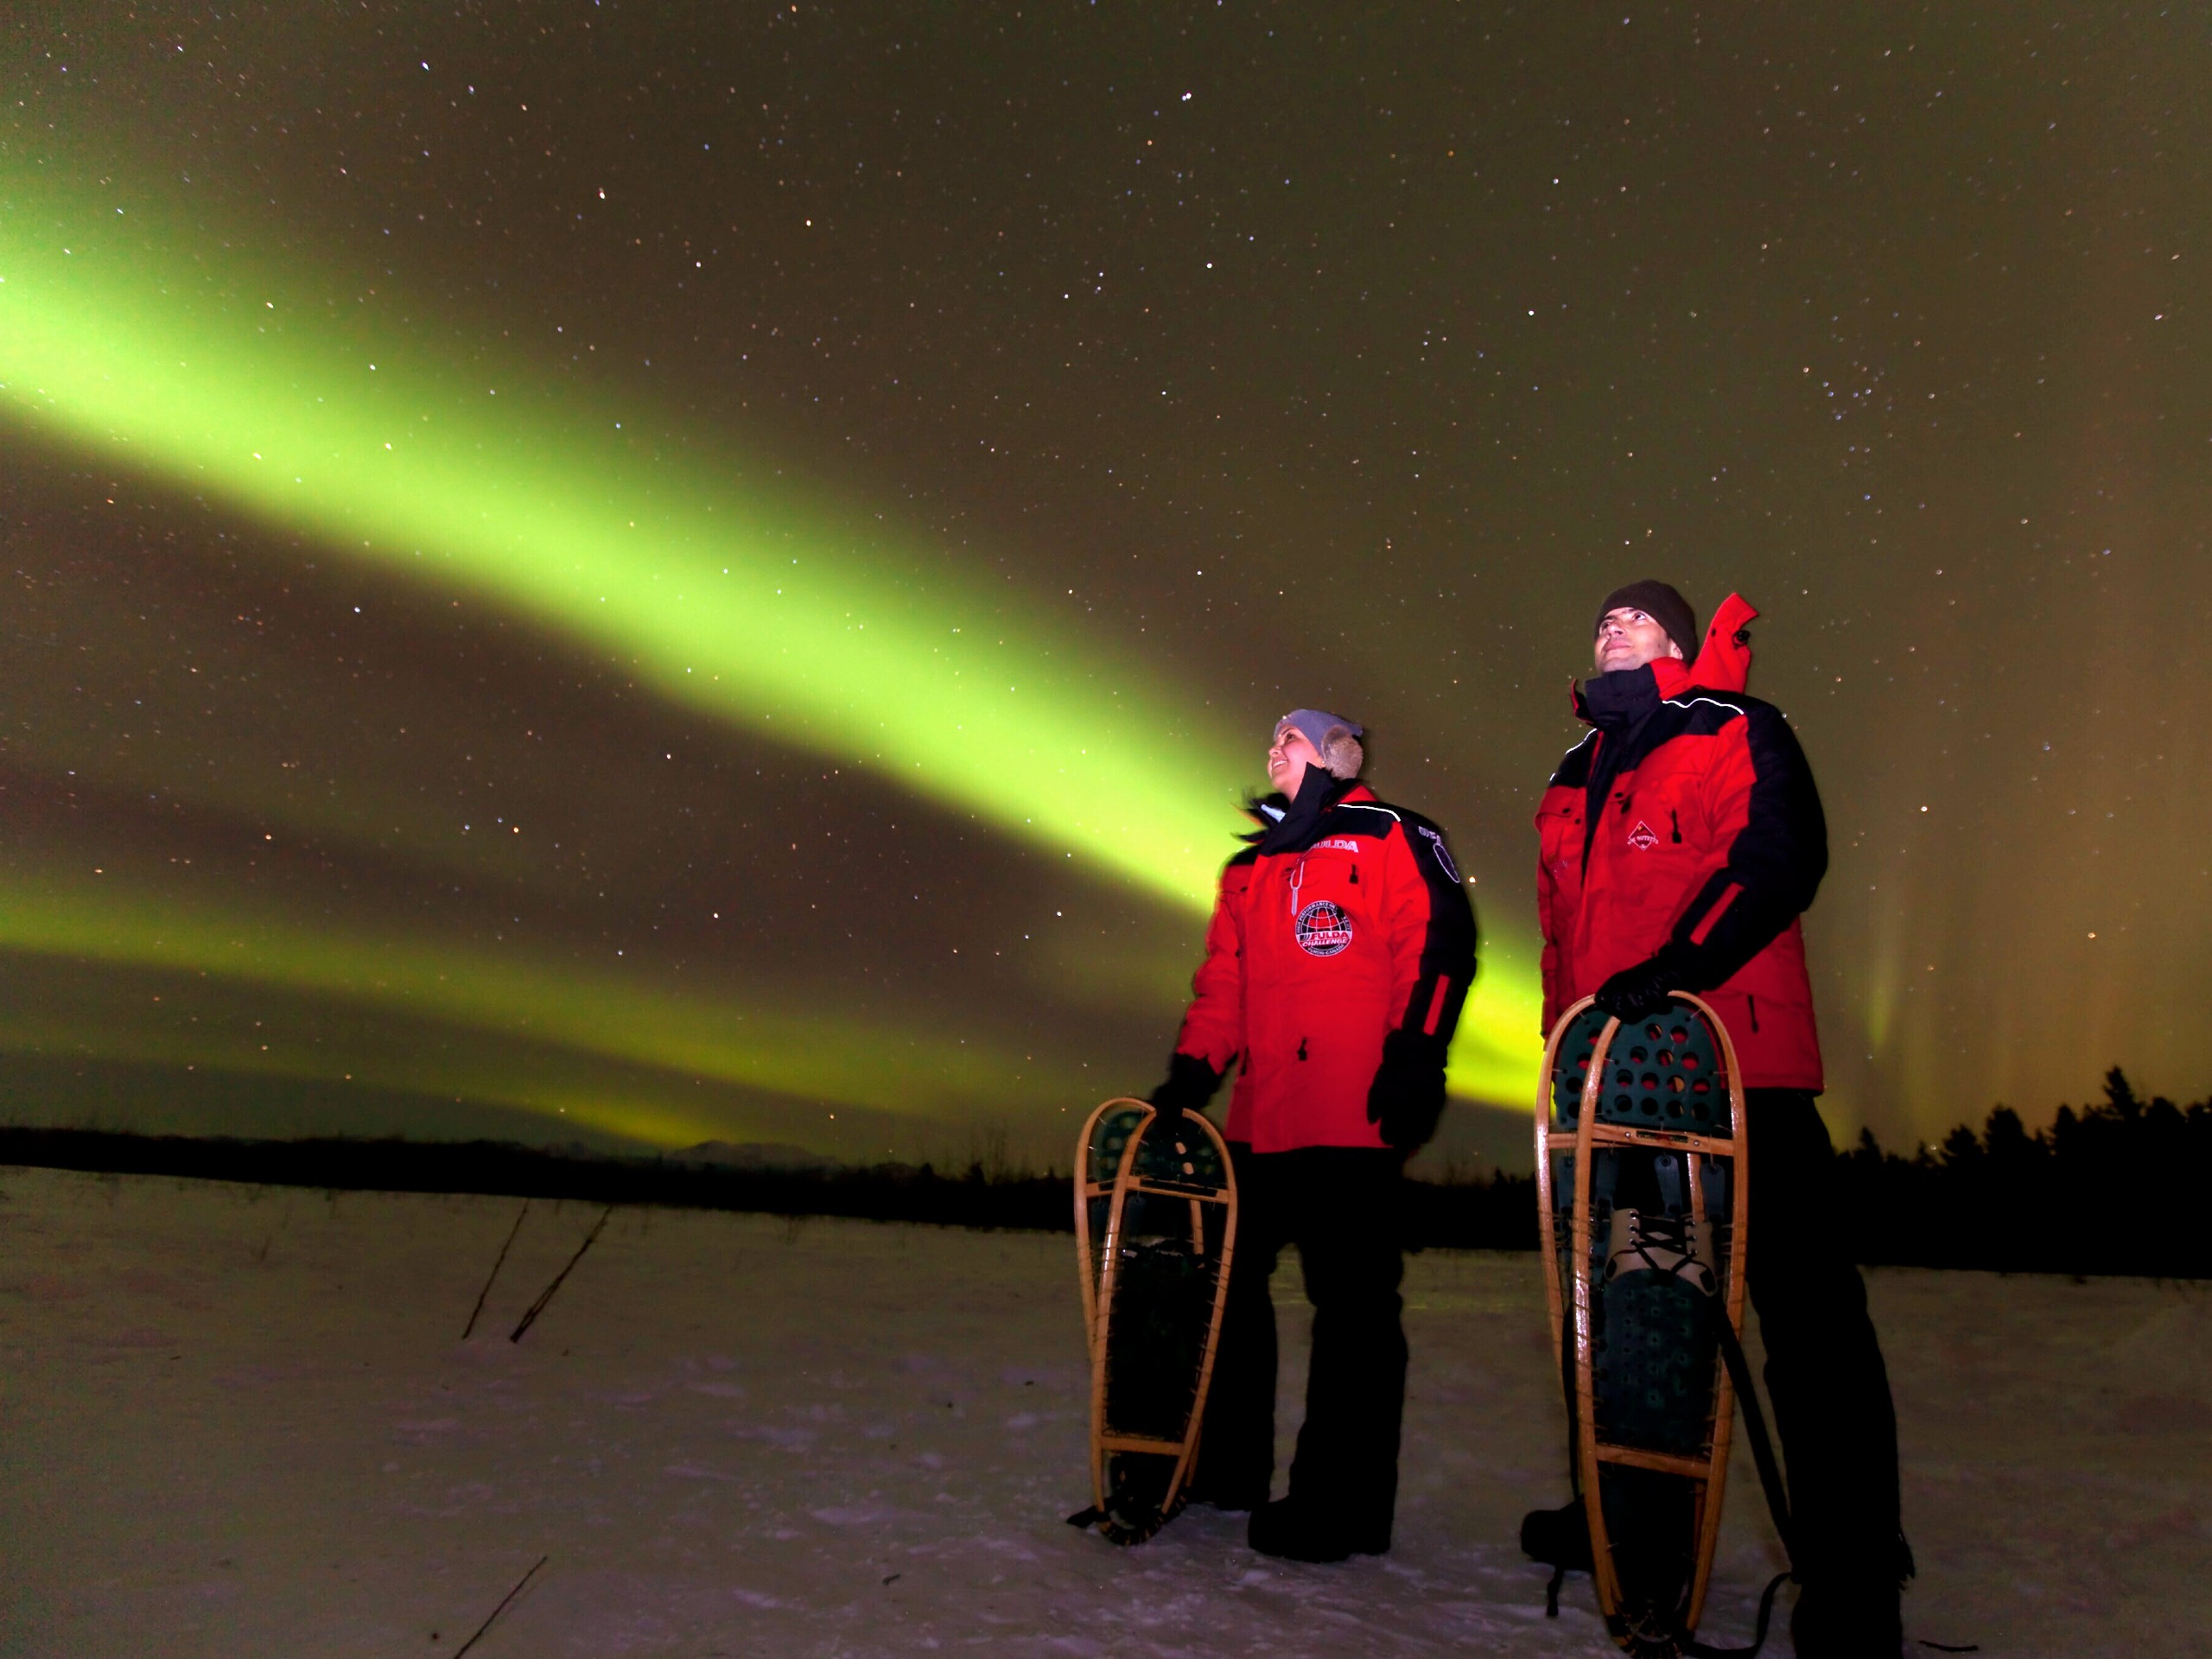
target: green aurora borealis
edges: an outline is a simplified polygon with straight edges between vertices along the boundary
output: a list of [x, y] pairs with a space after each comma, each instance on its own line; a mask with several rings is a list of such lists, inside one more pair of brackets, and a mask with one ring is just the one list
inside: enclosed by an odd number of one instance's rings
[[[1793, 713], [1827, 798], [1836, 866], [1809, 925], [1838, 1123], [1910, 1139], [2008, 1098], [2033, 1117], [2120, 1060], [2153, 1088], [2201, 1092], [2212, 1046], [2176, 1000], [2212, 987], [2200, 741], [2172, 721], [2212, 686], [2164, 631], [2212, 620], [2200, 291], [2206, 111], [2155, 24], [2012, 29], [1878, 10], [1709, 45], [1693, 23], [1561, 16], [1336, 27], [1319, 15], [1134, 17], [578, 9], [532, 25], [406, 11], [232, 22], [181, 9], [15, 25], [0, 180], [0, 384], [16, 642], [6, 670], [0, 1051], [18, 1070], [10, 1116], [218, 1127], [789, 1141], [855, 1155], [944, 1154], [996, 1136], [1045, 1159], [1089, 1103], [1154, 1080], [1268, 719], [1296, 702], [1345, 707], [1375, 727], [1377, 785], [1451, 828], [1484, 927], [1484, 973], [1452, 1059], [1455, 1093], [1521, 1109], [1537, 1052], [1527, 805], [1573, 730], [1560, 708], [1594, 594], [1649, 565], [1711, 605], [1738, 586], [1765, 612], [1753, 685]], [[1446, 1149], [1510, 1156], [1517, 1128], [1468, 1109]]]
[[[143, 472], [215, 493], [270, 522], [309, 532], [344, 556], [389, 563], [415, 579], [480, 595], [596, 652], [622, 654], [658, 692], [814, 752], [887, 770], [918, 792], [981, 814], [1003, 831], [1062, 851], [1077, 845], [1116, 874], [1173, 900], [1208, 903], [1240, 752], [1222, 733], [1188, 731], [1157, 671], [1110, 659], [1108, 641], [1054, 639], [1031, 606], [970, 592], [938, 591], [872, 569], [849, 529], [730, 486], [698, 462], [642, 454], [615, 411], [563, 400], [518, 364], [478, 364], [469, 384], [435, 371], [404, 340], [344, 340], [330, 320], [337, 303], [248, 262], [175, 257], [190, 238], [149, 218], [145, 191], [107, 191], [50, 209], [13, 178], [0, 318], [0, 373], [14, 411]], [[1137, 760], [1142, 734], [1172, 734], [1166, 764]]]
[[[0, 251], [0, 391], [20, 417], [104, 449], [130, 467], [217, 493], [261, 518], [315, 534], [335, 553], [394, 566], [409, 579], [481, 596], [594, 651], [622, 656], [659, 695], [822, 754], [887, 772], [903, 785], [1204, 915], [1242, 770], [1226, 734], [1190, 730], [1154, 671], [1108, 657], [1104, 642], [1051, 638], [1045, 622], [994, 596], [931, 594], [868, 570], [833, 524], [733, 492], [699, 467], [640, 457], [611, 413], [563, 407], [518, 364], [480, 392], [428, 372], [401, 342], [338, 342], [315, 332], [333, 308], [263, 269], [163, 262], [176, 233], [148, 232], [106, 190], [87, 203], [48, 205], [13, 180], [12, 212]], [[296, 933], [273, 917], [191, 922], [167, 916], [157, 895], [78, 888], [63, 899], [29, 883], [0, 920], [0, 940], [15, 949], [206, 971], [376, 1001], [390, 981], [417, 1011], [463, 1026], [546, 1025], [579, 1049], [797, 1096], [898, 1112], [906, 1100], [942, 1107], [932, 1088], [900, 1087], [913, 1047], [888, 1029], [798, 1027], [741, 1044], [715, 1035], [715, 1014], [568, 972], [471, 963], [420, 940], [356, 941]], [[1471, 1096], [1517, 1101], [1529, 1080], [1535, 992], [1524, 977], [1491, 975], [1454, 1052], [1456, 1088]], [[534, 1090], [512, 1100], [653, 1141], [704, 1139], [702, 1120], [578, 1105]], [[1017, 1107], [1006, 1077], [970, 1059], [956, 1085], [969, 1099]], [[245, 957], [216, 942], [226, 931], [254, 941]], [[1140, 760], [1164, 736], [1172, 765]]]

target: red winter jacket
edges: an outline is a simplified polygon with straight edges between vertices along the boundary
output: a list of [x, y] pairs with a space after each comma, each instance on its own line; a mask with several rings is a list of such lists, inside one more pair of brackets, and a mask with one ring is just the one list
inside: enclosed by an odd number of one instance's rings
[[1758, 613], [1734, 594], [1715, 617], [1694, 668], [1673, 658], [1588, 680], [1575, 696], [1577, 712], [1596, 729], [1565, 757], [1537, 809], [1539, 906], [1547, 1032], [1569, 1004], [1672, 942], [1688, 952], [1697, 988], [1715, 1007], [1734, 1041], [1745, 1086], [1821, 1090], [1824, 1080], [1798, 917], [1810, 905], [1827, 868], [1826, 825], [1804, 753], [1778, 709], [1743, 692], [1750, 663], [1742, 628]]
[[1440, 1067], [1475, 971], [1474, 914], [1440, 830], [1419, 815], [1383, 804], [1362, 784], [1339, 782], [1314, 767], [1287, 813], [1272, 805], [1256, 809], [1268, 828], [1224, 868], [1202, 964], [1175, 1047], [1221, 1073], [1243, 1058], [1228, 1116], [1226, 1136], [1263, 1154], [1318, 1146], [1378, 1147], [1385, 1145], [1366, 1105], [1388, 1033], [1401, 1027], [1430, 1039]]

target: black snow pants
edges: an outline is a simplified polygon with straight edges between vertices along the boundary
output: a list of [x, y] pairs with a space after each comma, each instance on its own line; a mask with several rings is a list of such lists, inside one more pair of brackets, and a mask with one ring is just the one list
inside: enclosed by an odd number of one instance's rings
[[1852, 1258], [1849, 1218], [1835, 1209], [1834, 1149], [1812, 1094], [1799, 1090], [1754, 1089], [1746, 1091], [1751, 1209], [1746, 1283], [1767, 1355], [1764, 1376], [1786, 1465], [1798, 1573], [1805, 1581], [1896, 1581], [1910, 1570], [1901, 1537], [1897, 1423], [1885, 1363], [1867, 1308], [1864, 1282]]
[[1401, 1320], [1402, 1154], [1389, 1149], [1318, 1147], [1263, 1154], [1235, 1142], [1230, 1149], [1239, 1189], [1239, 1215], [1229, 1292], [1204, 1425], [1194, 1492], [1231, 1507], [1254, 1507], [1266, 1498], [1274, 1465], [1277, 1346], [1269, 1281], [1286, 1243], [1299, 1249], [1306, 1297], [1314, 1309], [1305, 1414], [1290, 1473], [1289, 1494], [1338, 1524], [1387, 1541], [1395, 1504], [1408, 1352]]

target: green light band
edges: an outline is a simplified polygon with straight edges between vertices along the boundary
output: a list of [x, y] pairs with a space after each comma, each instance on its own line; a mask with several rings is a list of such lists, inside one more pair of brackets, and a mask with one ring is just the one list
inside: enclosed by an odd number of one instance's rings
[[[770, 498], [691, 458], [657, 454], [636, 420], [600, 398], [488, 352], [464, 369], [434, 359], [426, 328], [402, 338], [376, 334], [358, 290], [315, 290], [300, 266], [277, 273], [207, 235], [168, 228], [116, 189], [62, 191], [16, 174], [0, 218], [0, 404], [41, 428], [418, 580], [478, 594], [626, 664], [661, 694], [801, 748], [876, 768], [919, 794], [1185, 906], [1205, 906], [1235, 818], [1224, 780], [1247, 776], [1256, 757], [1223, 734], [1193, 727], [1202, 698], [1010, 594], [919, 575], [912, 556], [859, 539], [852, 504], [810, 508], [787, 490]], [[1524, 1105], [1533, 1094], [1536, 995], [1532, 976], [1501, 967], [1494, 951], [1455, 1045], [1453, 1084], [1464, 1092]]]
[[[742, 1009], [591, 967], [524, 960], [447, 942], [302, 926], [278, 916], [207, 904], [184, 893], [129, 891], [110, 877], [94, 881], [16, 873], [0, 912], [0, 946], [30, 954], [205, 975], [402, 1013], [417, 1019], [717, 1082], [901, 1115], [950, 1117], [980, 1103], [1010, 1109], [1034, 1100], [1037, 1069], [982, 1044], [899, 1030], [847, 1012], [833, 1018], [780, 1010], [747, 987]], [[664, 1139], [649, 1122], [605, 1123], [647, 1141]], [[517, 1103], [545, 1108], [582, 1103], [531, 1096]], [[1014, 1087], [1026, 1070], [1030, 1087]]]
[[918, 792], [1060, 854], [1081, 853], [1145, 888], [1186, 904], [1205, 901], [1234, 814], [1230, 787], [1255, 758], [1191, 728], [1188, 709], [1152, 670], [1053, 629], [1012, 598], [860, 569], [852, 532], [748, 495], [688, 459], [653, 456], [637, 420], [513, 365], [482, 361], [466, 377], [412, 341], [350, 341], [331, 319], [355, 299], [309, 293], [236, 257], [184, 258], [126, 232], [130, 216], [17, 200], [0, 227], [0, 373], [7, 404], [45, 426], [420, 580], [478, 594], [629, 664], [664, 696], [756, 728], [787, 745], [879, 767]]

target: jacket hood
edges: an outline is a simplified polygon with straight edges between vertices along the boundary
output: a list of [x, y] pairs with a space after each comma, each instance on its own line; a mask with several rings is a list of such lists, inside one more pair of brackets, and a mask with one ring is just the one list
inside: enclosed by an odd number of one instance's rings
[[1243, 810], [1259, 825], [1257, 830], [1246, 835], [1243, 839], [1256, 840], [1287, 814], [1291, 803], [1281, 791], [1272, 791], [1263, 796], [1255, 794], [1246, 798]]
[[1295, 802], [1278, 791], [1247, 798], [1244, 809], [1260, 827], [1239, 838], [1252, 844], [1267, 842], [1287, 823], [1300, 827], [1313, 823], [1325, 812], [1358, 793], [1374, 798], [1361, 779], [1339, 779], [1318, 766], [1309, 766]]
[[[1752, 654], [1747, 625], [1760, 613], [1738, 594], [1732, 592], [1717, 610], [1705, 632], [1697, 660], [1688, 668], [1682, 689], [1695, 685], [1709, 690], [1739, 692], [1746, 690]], [[1662, 695], [1674, 695], [1662, 683]]]

